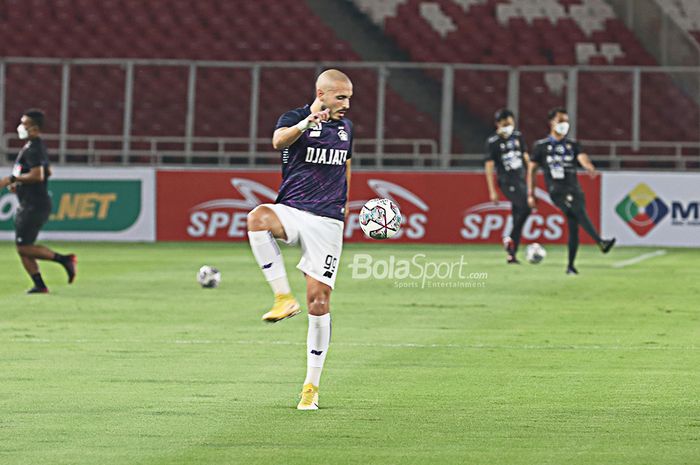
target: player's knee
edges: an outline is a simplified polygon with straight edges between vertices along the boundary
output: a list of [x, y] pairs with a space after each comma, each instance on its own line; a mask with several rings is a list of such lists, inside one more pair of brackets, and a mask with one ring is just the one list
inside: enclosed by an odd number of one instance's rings
[[247, 218], [247, 225], [248, 231], [262, 231], [270, 229], [269, 220], [271, 212], [267, 207], [263, 206], [259, 206], [254, 209], [248, 213]]
[[329, 312], [330, 290], [328, 289], [317, 289], [309, 292], [308, 299], [308, 309], [310, 314], [318, 316], [323, 315]]
[[16, 244], [16, 248], [17, 252], [20, 256], [25, 256], [27, 253], [29, 246]]

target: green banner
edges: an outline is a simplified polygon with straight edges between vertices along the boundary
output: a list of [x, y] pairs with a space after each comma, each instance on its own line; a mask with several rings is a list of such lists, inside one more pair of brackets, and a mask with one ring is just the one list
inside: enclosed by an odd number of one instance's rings
[[[52, 199], [52, 214], [43, 231], [117, 232], [125, 230], [136, 222], [141, 212], [141, 180], [50, 180], [48, 189]], [[14, 195], [5, 190], [0, 195], [0, 230], [14, 230], [13, 216], [17, 206], [17, 201], [8, 197]]]

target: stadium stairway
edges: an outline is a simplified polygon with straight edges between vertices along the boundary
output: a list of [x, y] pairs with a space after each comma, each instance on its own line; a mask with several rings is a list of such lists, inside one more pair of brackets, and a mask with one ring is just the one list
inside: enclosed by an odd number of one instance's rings
[[655, 0], [659, 6], [673, 21], [675, 25], [685, 32], [696, 41], [700, 47], [700, 3], [696, 0]]
[[[305, 0], [309, 7], [325, 20], [328, 27], [333, 29], [336, 35], [350, 45], [355, 53], [364, 61], [412, 62], [411, 57], [403, 50], [376, 25], [357, 9], [353, 3], [346, 0]], [[439, 81], [418, 70], [401, 70], [395, 69], [390, 71], [387, 82], [401, 97], [421, 111], [431, 116], [434, 121], [440, 121], [442, 96], [442, 87]], [[452, 152], [466, 151], [480, 153], [483, 148], [483, 135], [491, 130], [490, 126], [455, 101], [453, 109], [453, 133]]]
[[[700, 66], [700, 0], [635, 0], [633, 9], [629, 9], [627, 0], [607, 0], [612, 6], [616, 13], [655, 59], [660, 64], [666, 66]], [[696, 105], [700, 105], [700, 85], [696, 76], [692, 73], [679, 73], [669, 75], [676, 86], [684, 91], [685, 95], [694, 100]]]

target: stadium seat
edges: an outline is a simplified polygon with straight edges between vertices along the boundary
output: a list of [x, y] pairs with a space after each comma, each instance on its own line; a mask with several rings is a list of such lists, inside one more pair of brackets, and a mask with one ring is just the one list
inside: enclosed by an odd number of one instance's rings
[[[436, 0], [429, 2], [414, 0], [393, 1], [380, 20], [375, 20], [378, 1], [354, 0], [360, 10], [365, 12], [416, 61], [436, 61], [520, 65], [632, 65], [653, 66], [657, 64], [635, 36], [616, 15], [606, 0]], [[613, 79], [597, 78], [578, 93], [589, 101], [579, 103], [579, 108], [606, 109], [610, 118], [591, 115], [581, 118], [577, 125], [580, 137], [593, 137], [607, 140], [631, 138], [629, 115], [619, 111], [629, 112], [631, 101], [630, 93], [618, 90]], [[498, 102], [505, 104], [506, 87], [494, 88], [487, 81], [460, 71], [455, 78], [455, 98], [487, 124], [491, 124], [493, 106]], [[563, 78], [539, 75], [535, 83], [528, 83], [525, 75], [534, 73], [521, 73], [520, 94], [521, 107], [529, 105], [545, 106], [565, 103]], [[670, 93], [667, 88], [677, 89], [672, 80], [662, 83], [651, 80], [644, 88], [645, 112], [661, 114], [664, 109], [687, 105], [697, 113], [697, 105], [681, 93]], [[654, 119], [643, 127], [646, 140], [664, 140], [670, 133], [682, 136], [684, 140], [697, 140], [697, 125], [694, 132], [661, 128], [674, 125], [671, 121]], [[695, 0], [668, 0], [690, 10], [700, 4]], [[434, 26], [438, 15], [442, 24], [455, 24], [446, 32]], [[534, 122], [534, 126], [541, 132], [541, 124]], [[646, 99], [647, 94], [661, 97]], [[631, 85], [629, 79], [621, 79]]]
[[590, 58], [594, 56], [598, 53], [597, 48], [595, 44], [591, 43], [581, 42], [576, 44], [576, 56], [578, 64], [585, 64], [589, 63]]
[[[359, 60], [359, 56], [305, 5], [294, 0], [258, 0], [250, 2], [167, 0], [65, 0], [50, 2], [37, 0], [39, 7], [30, 9], [29, 17], [0, 0], [0, 55], [5, 56], [43, 56], [63, 58], [164, 58], [249, 61], [258, 60], [282, 61]], [[657, 65], [654, 59], [604, 0], [351, 0], [415, 61], [525, 65]], [[125, 73], [118, 67], [77, 66], [72, 69], [69, 108], [69, 131], [91, 134], [121, 135]], [[250, 71], [198, 69], [195, 136], [247, 137], [249, 129]], [[136, 135], [184, 136], [188, 70], [167, 68], [157, 70], [139, 66], [136, 70], [132, 132]], [[49, 128], [56, 133], [60, 111], [61, 68], [57, 66], [9, 65], [7, 71], [5, 133], [14, 131], [17, 115], [28, 106], [40, 106], [49, 113]], [[648, 140], [661, 140], [671, 134], [684, 140], [697, 138], [697, 131], [677, 127], [671, 118], [659, 117], [669, 108], [682, 108], [695, 119], [699, 109], [667, 76], [643, 75], [643, 136]], [[315, 73], [277, 71], [263, 73], [259, 133], [265, 136], [282, 110], [307, 102], [312, 95], [289, 95], [289, 88], [305, 89]], [[455, 98], [485, 123], [490, 125], [494, 105], [506, 104], [507, 78], [504, 73], [456, 73]], [[395, 138], [429, 135], [437, 141], [439, 130], [431, 118], [412, 107], [390, 87], [386, 96], [396, 114], [387, 119], [384, 136]], [[615, 121], [623, 121], [630, 102], [629, 92], [618, 89], [613, 79], [593, 78], [587, 85], [582, 72], [579, 111], [604, 107]], [[566, 78], [561, 74], [522, 73], [520, 106], [562, 104], [566, 98]], [[376, 95], [376, 75], [371, 72], [350, 72], [362, 88], [353, 99], [353, 109], [372, 116], [356, 125], [357, 136], [373, 138], [376, 125], [372, 95]], [[700, 3], [696, 0], [657, 0], [671, 16], [700, 40]], [[622, 127], [607, 134], [601, 119], [583, 112], [578, 123], [579, 135], [600, 134], [602, 138], [629, 137], [629, 122], [614, 123]], [[159, 107], [163, 113], [162, 121], [155, 121], [152, 115]], [[67, 34], [60, 21], [77, 24]], [[36, 38], [32, 43], [19, 39], [28, 33]], [[308, 38], [308, 29], [318, 31], [314, 38]], [[440, 80], [441, 72], [425, 73]], [[44, 31], [39, 36], [31, 32], [36, 29]], [[532, 124], [541, 133], [540, 122]], [[28, 103], [24, 95], [34, 96]]]
[[[41, 0], [27, 18], [15, 8], [3, 8], [4, 2], [0, 1], [0, 55], [69, 58], [129, 58], [240, 61], [358, 61], [359, 56], [304, 4], [293, 0], [257, 0], [253, 2], [224, 2], [216, 0], [153, 0], [146, 2], [139, 0], [64, 0], [48, 3]], [[123, 124], [125, 71], [117, 66], [73, 66], [71, 76], [68, 128], [72, 134], [122, 135]], [[188, 72], [186, 68], [137, 66], [135, 70], [132, 132], [133, 136], [185, 136]], [[194, 136], [213, 137], [248, 137], [251, 76], [249, 70], [198, 68]], [[59, 66], [9, 65], [7, 74], [5, 132], [13, 132], [19, 115], [28, 106], [39, 106], [48, 112], [47, 132], [58, 132], [61, 94], [61, 70]], [[259, 118], [259, 136], [268, 137], [280, 112], [310, 102], [314, 70], [273, 70], [262, 73]], [[414, 134], [437, 140], [439, 132], [433, 120], [415, 109], [389, 87], [386, 97], [397, 117], [385, 121], [385, 138], [415, 138]], [[353, 100], [353, 106], [368, 116], [356, 128], [356, 137], [375, 137], [375, 102], [369, 95], [376, 95], [376, 72], [353, 70], [350, 77], [364, 75], [355, 85], [363, 89]], [[436, 29], [425, 32], [426, 43], [432, 44], [454, 29], [439, 3], [425, 5], [424, 12]], [[379, 0], [365, 3], [382, 12], [377, 18], [393, 14], [404, 0]], [[76, 24], [69, 34], [59, 22]], [[289, 89], [309, 89], [308, 93], [290, 93]], [[29, 33], [33, 41], [19, 40]]]

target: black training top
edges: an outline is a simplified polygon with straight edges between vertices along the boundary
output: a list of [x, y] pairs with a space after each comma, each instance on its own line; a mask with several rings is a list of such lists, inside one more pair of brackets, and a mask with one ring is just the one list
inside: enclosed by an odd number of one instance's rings
[[492, 135], [486, 142], [486, 152], [485, 161], [491, 160], [495, 162], [496, 171], [499, 183], [507, 183], [515, 181], [523, 180], [525, 176], [524, 159], [524, 155], [527, 151], [527, 147], [522, 134], [518, 131], [514, 131], [509, 138], [504, 138], [497, 134]]
[[47, 190], [49, 161], [47, 150], [43, 142], [40, 138], [34, 138], [26, 143], [19, 153], [16, 159], [12, 174], [16, 176], [27, 173], [33, 168], [43, 165], [45, 174], [43, 181], [38, 183], [30, 183], [26, 184], [18, 183], [16, 193], [21, 206], [31, 207], [44, 206], [50, 204], [50, 198]]
[[[321, 216], [344, 221], [344, 210], [347, 197], [346, 162], [352, 157], [352, 123], [346, 117], [336, 121], [332, 120], [322, 122], [320, 128], [309, 128], [290, 146], [281, 151], [282, 173], [283, 180], [275, 203], [283, 204]], [[310, 105], [286, 112], [279, 119], [275, 129], [293, 126], [311, 114]]]
[[532, 161], [537, 163], [543, 168], [546, 184], [549, 191], [560, 189], [579, 188], [577, 176], [578, 156], [582, 151], [579, 143], [573, 139], [565, 138], [559, 141], [550, 136], [540, 140], [535, 143], [531, 157]]

